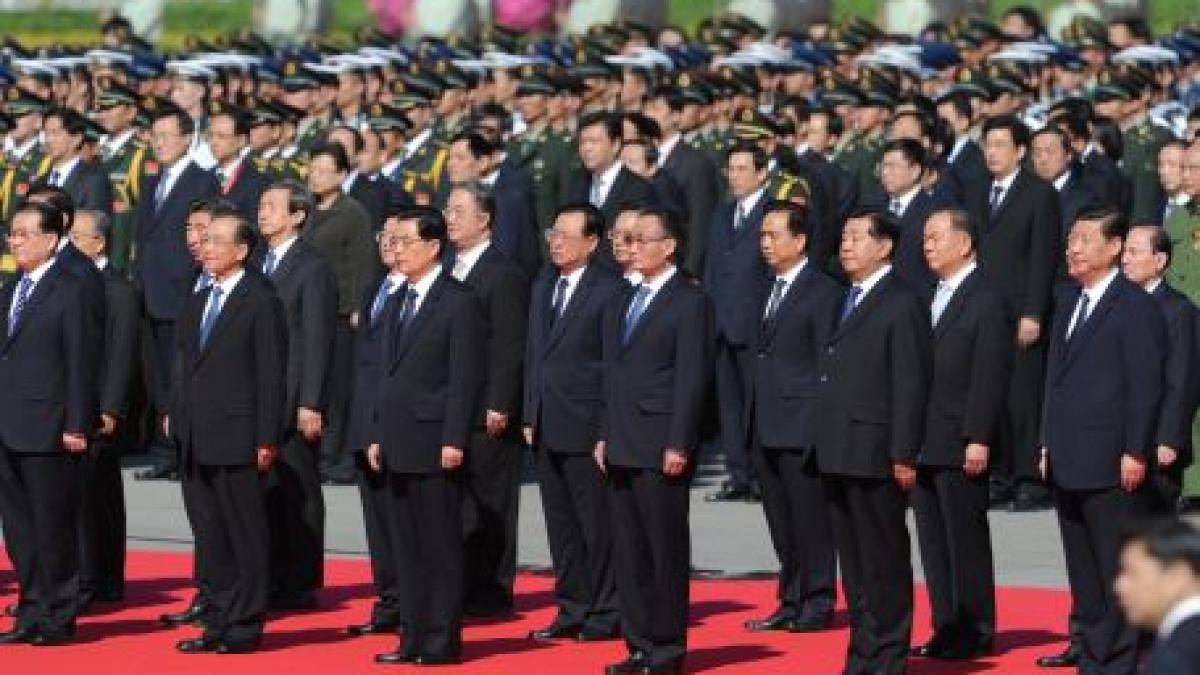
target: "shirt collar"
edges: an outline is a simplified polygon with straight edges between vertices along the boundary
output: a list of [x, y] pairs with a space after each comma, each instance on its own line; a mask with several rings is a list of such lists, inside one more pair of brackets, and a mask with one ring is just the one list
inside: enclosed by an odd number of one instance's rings
[[599, 183], [607, 189], [611, 187], [622, 167], [622, 163], [618, 160], [616, 161], [598, 177]]
[[287, 253], [299, 237], [298, 234], [293, 234], [292, 236], [280, 244], [271, 248], [270, 251], [275, 257], [275, 262], [276, 268], [282, 260], [283, 260]]
[[1070, 179], [1072, 173], [1068, 170], [1064, 170], [1062, 174], [1053, 181], [1053, 184], [1057, 192], [1062, 192], [1065, 186]]
[[738, 200], [738, 207], [744, 216], [750, 213], [758, 204], [766, 190], [767, 185], [763, 185], [754, 192], [742, 199]]
[[218, 166], [216, 170], [219, 176], [227, 180], [235, 173], [246, 156], [246, 151], [242, 150], [227, 166]]
[[221, 288], [224, 298], [227, 299], [245, 275], [245, 269], [241, 268], [224, 280], [219, 282], [213, 279], [213, 285]]
[[51, 257], [33, 270], [23, 275], [31, 280], [30, 292], [41, 280], [55, 262], [55, 258]]
[[115, 137], [111, 136], [106, 137], [104, 147], [111, 153], [115, 153], [127, 143], [135, 134], [137, 130], [134, 128], [130, 128]]
[[1094, 153], [1095, 149], [1095, 141], [1089, 141], [1080, 155], [1080, 161], [1085, 161]]
[[1168, 200], [1171, 205], [1175, 207], [1179, 207], [1187, 205], [1191, 200], [1191, 195], [1186, 192], [1181, 192], [1169, 198]]
[[665, 163], [665, 162], [682, 138], [682, 135], [677, 132], [671, 138], [664, 141], [660, 144], [659, 151], [659, 156], [657, 164], [660, 169]]
[[791, 269], [784, 273], [775, 275], [777, 280], [782, 279], [785, 284], [785, 289], [790, 287], [796, 278], [803, 270], [807, 265], [809, 257], [805, 256], [798, 261]]
[[1148, 294], [1152, 294], [1162, 285], [1164, 281], [1163, 277], [1157, 277], [1150, 280], [1143, 288]]
[[666, 269], [655, 278], [648, 280], [643, 278], [640, 284], [640, 286], [649, 288], [651, 297], [657, 294], [675, 274], [677, 270], [676, 265], [669, 265]]
[[500, 172], [500, 167], [498, 164], [497, 167], [487, 175], [480, 179], [480, 183], [490, 188], [494, 187]]
[[559, 278], [561, 279], [565, 278], [568, 283], [568, 288], [572, 289], [576, 288], [581, 278], [587, 269], [587, 264], [581, 266], [569, 274], [563, 275], [560, 273]]
[[400, 165], [404, 162], [405, 158], [402, 154], [382, 166], [380, 172], [385, 176], [392, 176]]
[[352, 169], [344, 180], [342, 184], [341, 188], [344, 193], [349, 193], [359, 175], [358, 169]]
[[479, 259], [487, 249], [490, 244], [490, 238], [486, 238], [481, 242], [473, 247], [473, 248], [457, 252], [457, 261], [465, 270], [465, 275], [469, 273], [477, 263]]
[[956, 139], [952, 150], [948, 157], [947, 161], [951, 162], [955, 161], [965, 146], [971, 140], [968, 134], [964, 134]]
[[908, 192], [893, 199], [895, 201], [900, 203], [900, 207], [899, 214], [903, 214], [907, 211], [909, 206], [920, 190], [922, 186], [919, 182], [918, 184], [912, 187]]
[[1185, 599], [1174, 606], [1164, 618], [1158, 629], [1158, 634], [1160, 641], [1168, 638], [1180, 624], [1189, 619], [1200, 615], [1200, 595]]
[[407, 283], [407, 277], [403, 273], [397, 272], [390, 272], [385, 279], [390, 282], [391, 286], [389, 290], [389, 294], [394, 292]]
[[630, 284], [636, 286], [641, 285], [642, 277], [641, 273], [635, 270], [631, 270], [623, 275], [624, 279]]
[[998, 185], [1002, 186], [1002, 194], [1006, 195], [1010, 189], [1021, 169], [1019, 166], [1014, 171], [1004, 178], [998, 179], [993, 179], [993, 186]]
[[100, 256], [94, 260], [94, 263], [99, 270], [104, 271], [107, 267], [109, 262], [107, 256]]
[[969, 263], [949, 278], [939, 282], [938, 286], [952, 292], [956, 291], [970, 274], [976, 270], [977, 266], [976, 260], [972, 259]]
[[64, 180], [72, 173], [81, 160], [80, 155], [75, 155], [64, 164], [53, 167], [52, 172], [58, 172], [60, 186]]
[[60, 237], [58, 242], [56, 246], [56, 255], [62, 252], [66, 247], [69, 242], [69, 237], [65, 236]]
[[797, 156], [802, 157], [809, 151], [810, 147], [808, 143], [804, 142], [796, 146], [794, 150]]
[[423, 145], [432, 134], [432, 128], [427, 128], [422, 131], [405, 145], [405, 153], [404, 158], [407, 159], [411, 158]]
[[1107, 290], [1119, 273], [1118, 267], [1113, 267], [1108, 274], [1093, 286], [1089, 288], [1085, 287], [1082, 291], [1086, 291], [1093, 306], [1097, 301], [1104, 296]]
[[892, 271], [892, 264], [886, 264], [862, 282], [856, 284], [861, 290], [859, 298], [860, 303], [879, 282], [885, 276]]
[[38, 142], [38, 134], [33, 134], [26, 142], [19, 146], [13, 141], [11, 141], [11, 136], [8, 140], [10, 144], [10, 154], [17, 158], [24, 158]]
[[419, 281], [409, 287], [416, 291], [418, 302], [423, 301], [427, 294], [442, 272], [442, 266], [437, 264]]

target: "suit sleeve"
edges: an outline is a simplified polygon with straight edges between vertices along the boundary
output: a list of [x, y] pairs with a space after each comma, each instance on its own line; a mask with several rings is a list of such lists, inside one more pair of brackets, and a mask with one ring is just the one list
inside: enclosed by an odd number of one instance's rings
[[1049, 315], [1051, 298], [1059, 259], [1061, 218], [1059, 200], [1052, 188], [1043, 185], [1032, 195], [1037, 201], [1037, 207], [1033, 210], [1034, 220], [1031, 226], [1030, 257], [1024, 307], [1021, 316], [1042, 322]]
[[257, 447], [279, 447], [283, 428], [283, 409], [286, 390], [286, 370], [287, 356], [286, 325], [281, 301], [273, 294], [263, 290], [262, 295], [257, 304], [253, 330], [255, 378], [257, 393], [256, 401], [257, 405], [255, 441]]
[[139, 323], [139, 310], [136, 294], [130, 285], [119, 284], [114, 287], [115, 291], [106, 309], [109, 329], [105, 339], [106, 354], [105, 379], [101, 386], [100, 408], [102, 412], [121, 418], [126, 415], [126, 408], [134, 363], [134, 357], [137, 352]]
[[485, 355], [483, 310], [477, 299], [469, 292], [458, 299], [454, 314], [451, 336], [445, 419], [443, 426], [442, 444], [466, 450], [477, 402], [483, 382], [481, 377]]
[[531, 293], [531, 302], [528, 314], [526, 347], [525, 353], [523, 387], [522, 422], [523, 426], [532, 426], [535, 421], [532, 416], [534, 384], [539, 377], [540, 359], [535, 358], [536, 350], [541, 346], [534, 343], [539, 341], [539, 324], [541, 316], [542, 277], [533, 286]]
[[[334, 342], [334, 332], [337, 319], [337, 296], [336, 281], [326, 264], [316, 264], [305, 277], [301, 293], [301, 326], [304, 350], [300, 385], [296, 405], [319, 411], [323, 410], [326, 398], [325, 389], [330, 369]], [[289, 415], [293, 411], [284, 411]]]
[[1003, 302], [999, 297], [989, 295], [980, 299], [978, 322], [971, 362], [970, 385], [967, 395], [963, 425], [963, 435], [969, 443], [994, 444], [1007, 394], [1012, 353], [1012, 331]]
[[486, 299], [488, 319], [490, 323], [487, 368], [488, 377], [483, 401], [485, 409], [507, 414], [514, 423], [520, 411], [520, 388], [523, 376], [522, 364], [525, 352], [529, 296], [528, 286], [516, 268], [499, 268]]
[[696, 450], [701, 422], [714, 369], [715, 349], [715, 332], [713, 310], [706, 296], [696, 293], [681, 317], [676, 333], [675, 358], [675, 377], [673, 385], [673, 413], [668, 438], [669, 448], [691, 454]]
[[932, 350], [930, 328], [925, 309], [915, 297], [905, 296], [900, 300], [907, 305], [899, 312], [889, 335], [892, 395], [891, 408], [893, 416], [891, 423], [892, 432], [890, 454], [893, 462], [913, 463], [923, 441], [925, 416], [931, 376]]
[[[1121, 338], [1121, 365], [1125, 385], [1124, 416], [1124, 451], [1144, 460], [1152, 448], [1163, 394], [1163, 378], [1167, 352], [1165, 320], [1152, 299], [1146, 297], [1143, 302], [1129, 302], [1129, 306], [1139, 311], [1130, 312], [1129, 320], [1120, 322]], [[1141, 293], [1138, 289], [1129, 289], [1126, 294]]]
[[683, 186], [690, 221], [696, 224], [689, 233], [692, 237], [687, 253], [685, 268], [699, 273], [703, 270], [707, 247], [710, 222], [710, 216], [716, 208], [719, 195], [716, 182], [716, 170], [708, 158], [697, 152], [692, 160], [690, 170], [681, 173], [678, 178]]
[[1191, 304], [1180, 303], [1167, 308], [1166, 334], [1167, 338], [1163, 400], [1155, 441], [1160, 444], [1176, 449], [1184, 448], [1190, 440], [1192, 419], [1194, 415], [1194, 403], [1192, 395], [1192, 384], [1195, 373], [1195, 323]]
[[87, 190], [81, 204], [76, 205], [76, 210], [92, 210], [111, 215], [114, 201], [111, 185], [105, 172], [97, 165], [88, 175], [88, 181]]
[[352, 286], [349, 290], [349, 298], [357, 298], [361, 296], [367, 286], [377, 273], [381, 264], [377, 248], [373, 241], [369, 221], [369, 217], [363, 209], [352, 209], [347, 212], [353, 214], [348, 220], [347, 245], [354, 268], [353, 273]]
[[65, 433], [88, 434], [91, 430], [91, 423], [94, 413], [94, 383], [91, 379], [96, 371], [88, 362], [87, 337], [84, 301], [80, 286], [76, 282], [62, 285], [62, 292], [65, 300], [63, 313], [62, 340], [63, 359], [66, 376], [66, 393], [64, 427]]

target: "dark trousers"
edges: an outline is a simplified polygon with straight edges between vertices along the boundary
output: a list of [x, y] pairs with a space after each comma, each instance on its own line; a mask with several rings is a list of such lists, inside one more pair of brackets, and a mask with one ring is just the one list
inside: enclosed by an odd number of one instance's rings
[[126, 515], [120, 463], [120, 447], [116, 442], [98, 441], [93, 445], [90, 453], [80, 461], [81, 479], [81, 507], [79, 515], [81, 566], [80, 592], [85, 601], [95, 592], [123, 593], [125, 578], [124, 574], [126, 551]]
[[358, 469], [358, 484], [363, 513], [364, 525], [373, 581], [376, 591], [376, 597], [371, 610], [370, 621], [379, 625], [398, 626], [401, 622], [404, 605], [401, 594], [402, 586], [393, 552], [402, 543], [391, 541], [396, 527], [390, 522], [395, 516], [391, 509], [392, 503], [388, 481], [388, 474], [373, 471], [367, 463], [364, 452], [355, 452]]
[[989, 485], [986, 473], [974, 478], [968, 477], [961, 468], [921, 466], [918, 472], [918, 481], [911, 494], [924, 573], [932, 611], [935, 634], [951, 640], [962, 640], [972, 645], [991, 640], [995, 632], [995, 608], [994, 575], [988, 515]]
[[513, 589], [516, 573], [516, 545], [522, 444], [508, 432], [497, 440], [480, 429], [471, 433], [464, 467], [463, 502], [463, 526], [465, 554], [465, 605], [469, 613], [491, 614], [510, 612], [514, 606]]
[[184, 469], [183, 480], [191, 489], [198, 508], [193, 511], [197, 556], [205, 557], [204, 573], [210, 606], [207, 618], [205, 635], [233, 644], [251, 643], [261, 639], [270, 589], [269, 532], [264, 501], [262, 478], [255, 465], [217, 466], [191, 464]]
[[763, 508], [774, 549], [780, 562], [778, 593], [782, 615], [789, 618], [824, 618], [832, 614], [835, 602], [836, 560], [833, 537], [822, 480], [810, 455], [795, 450], [764, 448], [756, 437], [751, 456], [762, 493]]
[[614, 633], [619, 620], [612, 564], [612, 529], [608, 490], [604, 477], [590, 454], [558, 454], [541, 445], [533, 451], [555, 579], [554, 595], [558, 609], [556, 624], [581, 628], [600, 633]]
[[718, 338], [715, 371], [719, 433], [718, 437], [719, 447], [723, 455], [730, 483], [735, 486], [750, 486], [754, 479], [750, 459], [746, 448], [747, 442], [743, 424], [744, 406], [743, 373], [745, 368], [746, 348], [732, 345], [723, 338]]
[[615, 575], [622, 630], [629, 651], [645, 653], [651, 666], [678, 666], [685, 655], [690, 573], [689, 480], [687, 476], [668, 478], [658, 470], [629, 468], [609, 465], [609, 474], [613, 519]]
[[[1040, 455], [1040, 426], [1047, 351], [1045, 337], [1027, 349], [1014, 346], [1013, 364], [1005, 409], [1006, 413], [1005, 421], [1001, 426], [993, 467], [993, 478], [1001, 483], [1014, 486], [1019, 483], [1040, 482], [1038, 463]], [[1043, 323], [1044, 330], [1048, 330], [1048, 323]]]
[[36, 630], [47, 635], [58, 636], [73, 633], [79, 602], [80, 556], [78, 537], [79, 484], [80, 480], [79, 458], [63, 452], [32, 454], [15, 453], [0, 443], [0, 521], [3, 525], [6, 546], [20, 585], [16, 627]]
[[1126, 623], [1113, 588], [1118, 569], [1120, 539], [1123, 528], [1144, 511], [1140, 496], [1115, 488], [1089, 491], [1055, 490], [1055, 499], [1073, 603], [1073, 613], [1079, 623], [1083, 649], [1079, 672], [1094, 673], [1133, 673], [1137, 669], [1138, 639], [1136, 630]]
[[325, 412], [325, 429], [320, 442], [319, 463], [320, 471], [338, 473], [351, 471], [353, 462], [352, 450], [345, 447], [345, 440], [351, 394], [353, 374], [354, 330], [348, 318], [339, 316], [336, 327], [327, 406]]
[[145, 372], [149, 375], [151, 403], [157, 417], [166, 414], [170, 396], [172, 369], [175, 352], [175, 322], [171, 320], [162, 320], [147, 318], [145, 320], [147, 331], [147, 351], [148, 363], [144, 364]]
[[890, 673], [904, 673], [910, 647], [913, 605], [913, 576], [910, 559], [909, 535], [905, 519], [906, 497], [893, 480], [842, 476], [828, 476], [825, 483], [851, 624], [851, 634], [844, 671], [847, 675]]
[[455, 473], [441, 472], [434, 474], [404, 474], [388, 472], [391, 517], [387, 521], [391, 529], [392, 555], [405, 601], [402, 608], [403, 638], [401, 651], [412, 655], [457, 656], [461, 651], [463, 603], [462, 489], [460, 483], [461, 477]]
[[292, 431], [281, 445], [279, 455], [270, 472], [266, 484], [266, 507], [270, 531], [270, 546], [272, 594], [285, 598], [310, 593], [323, 586], [325, 509], [318, 466], [317, 445], [306, 441], [299, 433]]
[[215, 505], [209, 500], [203, 500], [197, 480], [188, 480], [186, 476], [181, 476], [181, 489], [184, 508], [188, 523], [193, 535], [193, 579], [196, 586], [196, 591], [191, 602], [194, 605], [210, 605], [211, 592], [208, 580], [207, 549], [202, 548], [199, 544], [198, 528], [201, 522], [211, 521], [215, 517], [211, 512]]

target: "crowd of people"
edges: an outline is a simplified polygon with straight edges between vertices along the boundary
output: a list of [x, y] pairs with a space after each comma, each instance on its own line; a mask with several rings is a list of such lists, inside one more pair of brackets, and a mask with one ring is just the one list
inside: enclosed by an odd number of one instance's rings
[[[0, 200], [8, 272], [0, 289], [0, 519], [20, 590], [0, 643], [69, 644], [80, 612], [124, 597], [125, 518], [121, 454], [156, 447], [164, 460], [138, 478], [178, 480], [195, 546], [194, 599], [162, 623], [203, 627], [179, 651], [239, 653], [258, 649], [269, 611], [312, 611], [323, 583], [324, 484], [358, 485], [377, 599], [353, 635], [398, 632], [400, 642], [377, 663], [447, 664], [461, 659], [463, 618], [513, 615], [519, 485], [527, 462], [538, 480], [554, 569], [556, 617], [530, 640], [624, 640], [629, 655], [607, 673], [674, 673], [684, 669], [690, 572], [689, 492], [700, 457], [720, 458], [728, 478], [707, 500], [760, 502], [780, 564], [778, 607], [746, 630], [806, 632], [831, 629], [839, 567], [851, 626], [845, 673], [903, 673], [910, 656], [962, 661], [993, 652], [997, 617], [988, 509], [1057, 510], [1072, 599], [1068, 648], [1037, 663], [1089, 672], [1195, 673], [1200, 631], [1200, 545], [1196, 531], [1177, 519], [1192, 454], [1200, 380], [1196, 301], [1200, 296], [1200, 28], [1155, 37], [1142, 19], [1079, 20], [1052, 41], [1036, 12], [1018, 6], [996, 23], [974, 17], [928, 27], [917, 37], [888, 34], [862, 18], [776, 35], [735, 14], [707, 19], [694, 33], [622, 22], [559, 40], [503, 29], [407, 44], [369, 30], [348, 45], [326, 40], [277, 47], [248, 32], [165, 55], [135, 36], [119, 16], [103, 26], [104, 47], [28, 49], [10, 37], [4, 44]], [[909, 507], [932, 609], [933, 638], [914, 647]], [[1160, 631], [1151, 656], [1139, 628]]]

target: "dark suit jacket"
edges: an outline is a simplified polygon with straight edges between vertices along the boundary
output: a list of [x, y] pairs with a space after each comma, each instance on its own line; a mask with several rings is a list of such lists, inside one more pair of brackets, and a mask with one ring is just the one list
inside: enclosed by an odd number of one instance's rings
[[521, 268], [528, 278], [533, 278], [540, 272], [542, 261], [541, 233], [538, 228], [534, 199], [534, 188], [531, 176], [525, 169], [514, 162], [505, 161], [501, 166], [492, 190], [496, 205], [496, 220], [493, 232], [493, 245]]
[[301, 232], [301, 236], [326, 258], [334, 273], [337, 281], [339, 316], [348, 317], [353, 313], [366, 286], [381, 270], [380, 257], [371, 233], [370, 216], [354, 199], [341, 194], [331, 207], [325, 210], [317, 209]]
[[1192, 616], [1178, 625], [1165, 641], [1161, 640], [1156, 641], [1146, 661], [1143, 671], [1147, 675], [1195, 675], [1200, 658], [1200, 617]]
[[264, 446], [278, 447], [282, 439], [287, 353], [287, 329], [281, 304], [270, 283], [257, 270], [249, 269], [226, 299], [203, 349], [199, 343], [200, 324], [212, 290], [186, 295], [176, 328], [176, 370], [172, 382], [169, 427], [181, 450], [184, 467], [193, 464], [223, 466], [254, 465], [257, 460], [256, 448]]
[[269, 276], [283, 307], [287, 332], [287, 367], [286, 390], [283, 412], [285, 429], [294, 428], [297, 408], [301, 406], [323, 412], [326, 403], [337, 317], [337, 298], [336, 281], [327, 262], [307, 241], [297, 238]]
[[1102, 203], [1101, 199], [1090, 186], [1081, 179], [1079, 175], [1073, 174], [1067, 181], [1059, 192], [1060, 202], [1061, 228], [1061, 236], [1064, 243], [1078, 216], [1090, 209], [1094, 208]]
[[[1013, 316], [1043, 321], [1043, 331], [1049, 314], [1055, 274], [1061, 252], [1059, 200], [1053, 186], [1037, 177], [1029, 169], [1021, 168], [994, 216], [988, 218], [989, 208], [986, 202], [977, 217], [981, 230], [979, 246], [979, 264], [986, 274], [989, 287], [1004, 295]], [[984, 189], [990, 191], [992, 182], [989, 178]]]
[[[654, 190], [652, 184], [623, 166], [618, 173], [613, 185], [610, 189], [601, 210], [605, 217], [606, 231], [611, 226], [623, 205], [633, 203], [646, 207], [654, 205]], [[572, 177], [567, 190], [568, 202], [588, 202], [592, 185], [592, 176], [586, 170], [580, 169]], [[618, 269], [609, 246], [599, 246], [595, 260], [614, 270]], [[684, 252], [688, 247], [685, 242]]]
[[608, 462], [617, 466], [661, 471], [664, 450], [671, 449], [690, 454], [697, 450], [707, 395], [714, 369], [715, 347], [712, 308], [704, 293], [676, 272], [655, 295], [643, 312], [627, 344], [622, 339], [624, 321], [634, 295], [631, 290], [619, 295], [606, 311], [604, 332], [605, 394], [605, 415], [600, 437], [606, 441]]
[[590, 263], [580, 278], [560, 318], [552, 320], [552, 301], [559, 274], [556, 269], [547, 268], [534, 284], [529, 319], [525, 369], [523, 422], [534, 429], [536, 444], [550, 451], [573, 454], [591, 453], [598, 439], [603, 410], [603, 315], [608, 303], [625, 288], [621, 279], [607, 269]]
[[998, 430], [1002, 422], [1011, 366], [1013, 325], [1002, 297], [984, 286], [978, 269], [969, 275], [955, 291], [933, 330], [933, 363], [924, 441], [919, 460], [922, 465], [941, 467], [961, 468], [965, 461], [966, 444], [978, 443], [994, 447]]
[[[934, 211], [943, 205], [938, 203], [938, 199], [923, 189], [919, 189], [898, 220], [901, 232], [893, 257], [894, 273], [913, 290], [919, 293], [926, 293], [936, 285], [936, 277], [929, 269], [923, 253], [923, 238], [926, 218]], [[885, 209], [889, 206], [884, 204]]]
[[1192, 460], [1192, 425], [1200, 392], [1200, 335], [1197, 331], [1197, 309], [1190, 299], [1163, 281], [1152, 294], [1165, 318], [1167, 345], [1163, 399], [1155, 439], [1157, 443], [1176, 449], [1180, 454], [1176, 465], [1181, 468], [1188, 466]]
[[361, 205], [369, 216], [372, 231], [376, 232], [381, 230], [388, 211], [391, 198], [386, 186], [371, 179], [360, 173], [346, 193]]
[[765, 192], [735, 231], [733, 226], [737, 207], [737, 200], [726, 201], [715, 213], [712, 222], [703, 280], [704, 289], [711, 300], [715, 313], [717, 334], [734, 345], [743, 346], [750, 344], [757, 321], [759, 294], [768, 273], [760, 252], [760, 233], [767, 196]]
[[257, 218], [262, 192], [267, 188], [271, 181], [256, 168], [253, 161], [248, 157], [243, 159], [238, 171], [231, 184], [227, 185], [221, 196], [235, 205], [238, 211], [257, 227]]
[[[952, 187], [953, 193], [957, 195], [960, 205], [972, 213], [981, 216], [987, 216], [989, 193], [992, 178], [987, 169], [982, 150], [974, 140], [968, 140], [954, 160], [947, 165], [944, 178]], [[987, 221], [980, 220], [981, 225]]]
[[1165, 321], [1153, 298], [1118, 274], [1082, 325], [1076, 328], [1068, 345], [1065, 337], [1081, 293], [1079, 286], [1066, 286], [1058, 294], [1048, 358], [1041, 439], [1048, 452], [1051, 477], [1059, 488], [1071, 490], [1100, 490], [1120, 485], [1120, 457], [1127, 452], [1145, 459], [1153, 453], [1159, 406], [1163, 392], [1163, 374], [1166, 351]]
[[372, 442], [379, 438], [375, 423], [375, 411], [380, 379], [387, 363], [383, 339], [390, 313], [396, 311], [397, 295], [402, 298], [401, 288], [394, 291], [375, 323], [370, 321], [370, 316], [375, 297], [386, 276], [382, 275], [366, 288], [359, 306], [360, 323], [354, 334], [353, 367], [353, 378], [350, 409], [345, 444], [347, 448], [357, 451], [364, 449]]
[[709, 214], [713, 212], [720, 196], [717, 168], [705, 153], [692, 147], [681, 137], [669, 154], [663, 160], [661, 171], [669, 174], [682, 189], [682, 195], [685, 218], [685, 228], [690, 244], [682, 267], [691, 274], [698, 275], [703, 271], [710, 224]]
[[823, 210], [818, 213], [810, 208], [809, 224], [812, 234], [809, 246], [809, 257], [819, 268], [828, 271], [831, 265], [837, 265], [837, 253], [840, 243], [842, 224], [856, 206], [858, 199], [858, 182], [854, 176], [817, 153], [810, 150], [797, 156], [798, 163], [807, 169], [823, 197]]
[[1081, 183], [1102, 203], [1119, 209], [1128, 216], [1132, 205], [1128, 198], [1131, 189], [1116, 163], [1098, 150], [1094, 150], [1085, 161], [1079, 162], [1078, 177]]
[[49, 268], [30, 293], [14, 333], [9, 336], [9, 317], [18, 283], [8, 283], [0, 292], [0, 380], [0, 441], [8, 450], [18, 453], [50, 453], [62, 451], [61, 435], [66, 432], [84, 434], [93, 430], [95, 384], [92, 378], [94, 371], [87, 362], [84, 297], [81, 283], [56, 263]]
[[101, 365], [99, 405], [101, 411], [122, 419], [127, 416], [130, 389], [136, 370], [140, 332], [141, 302], [133, 285], [121, 274], [108, 265], [103, 272], [106, 295], [105, 355]]
[[444, 273], [432, 286], [406, 329], [400, 329], [398, 308], [392, 311], [383, 336], [384, 367], [375, 401], [373, 430], [388, 470], [399, 473], [435, 474], [441, 471], [440, 459], [442, 446], [454, 446], [465, 451], [473, 423], [473, 415], [483, 386], [486, 325], [478, 301], [466, 286]]
[[482, 305], [486, 340], [486, 382], [482, 398], [478, 402], [477, 424], [483, 426], [486, 410], [508, 414], [510, 428], [515, 430], [521, 411], [521, 393], [529, 304], [529, 282], [518, 267], [493, 246], [489, 246], [479, 258], [464, 281], [465, 285], [473, 291]]
[[[752, 347], [753, 359], [745, 374], [745, 418], [748, 439], [755, 434], [765, 447], [785, 449], [811, 454], [814, 440], [812, 414], [818, 387], [818, 360], [833, 331], [836, 313], [844, 296], [844, 289], [810, 260], [789, 286], [772, 320], [766, 321], [760, 318]], [[763, 317], [773, 290], [773, 277], [760, 295], [758, 317]]]
[[924, 435], [924, 419], [930, 379], [931, 339], [929, 312], [921, 299], [888, 273], [860, 301], [853, 313], [835, 329], [822, 354], [815, 417], [816, 446], [819, 469], [825, 474], [891, 479], [893, 463], [915, 463]]
[[153, 319], [163, 321], [174, 321], [189, 290], [190, 272], [193, 268], [193, 260], [186, 247], [184, 231], [188, 209], [194, 201], [213, 197], [220, 192], [214, 175], [190, 162], [178, 178], [159, 209], [155, 211], [154, 196], [163, 173], [147, 179], [135, 212], [137, 257], [134, 266], [134, 280], [142, 294], [146, 305], [146, 314]]
[[70, 197], [76, 210], [88, 210], [97, 211], [112, 215], [114, 200], [108, 173], [100, 163], [80, 160], [62, 184], [62, 188]]

